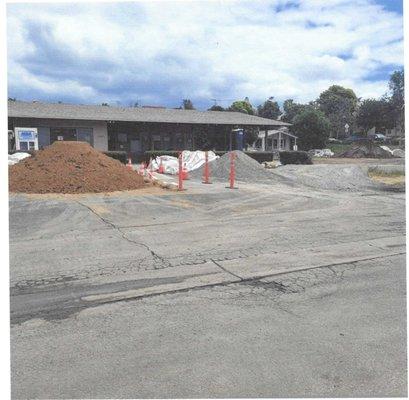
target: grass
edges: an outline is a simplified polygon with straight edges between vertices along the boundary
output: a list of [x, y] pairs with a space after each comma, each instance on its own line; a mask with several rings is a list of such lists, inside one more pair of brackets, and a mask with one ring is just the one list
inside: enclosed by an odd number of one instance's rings
[[376, 167], [368, 168], [368, 176], [375, 181], [383, 183], [389, 185], [401, 185], [405, 184], [405, 172], [397, 170], [393, 171], [385, 171]]
[[335, 155], [342, 153], [348, 150], [352, 147], [352, 144], [343, 144], [331, 143], [327, 143], [327, 146], [325, 146], [331, 150], [331, 151], [335, 153]]

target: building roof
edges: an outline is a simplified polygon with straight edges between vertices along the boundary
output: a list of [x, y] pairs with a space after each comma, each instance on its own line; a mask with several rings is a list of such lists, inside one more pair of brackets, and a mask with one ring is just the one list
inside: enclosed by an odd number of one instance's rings
[[237, 112], [213, 111], [204, 111], [177, 109], [155, 108], [118, 107], [110, 106], [101, 106], [34, 102], [8, 101], [8, 117], [27, 118], [66, 119], [79, 120], [110, 121], [148, 122], [192, 124], [211, 124], [249, 126], [284, 126], [291, 125], [283, 122]]
[[[269, 137], [280, 134], [283, 135], [295, 138], [295, 139], [299, 138], [297, 136], [290, 133], [289, 133], [287, 129], [283, 130], [279, 129], [280, 130], [268, 130], [267, 132], [267, 136]], [[260, 133], [259, 131], [258, 137], [261, 138], [265, 137], [265, 133], [266, 132], [262, 131]]]

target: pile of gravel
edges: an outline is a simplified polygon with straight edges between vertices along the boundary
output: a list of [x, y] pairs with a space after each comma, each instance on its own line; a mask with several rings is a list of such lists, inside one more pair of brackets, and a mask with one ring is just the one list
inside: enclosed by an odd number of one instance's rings
[[[238, 181], [258, 183], [268, 181], [272, 181], [274, 178], [262, 165], [241, 151], [234, 151], [236, 156], [235, 161], [235, 179]], [[230, 174], [230, 153], [227, 153], [209, 164], [210, 174], [210, 179], [228, 181]], [[190, 172], [190, 176], [194, 179], [202, 179], [204, 172], [204, 166], [200, 167], [200, 168]]]
[[318, 164], [314, 165], [287, 165], [274, 169], [271, 174], [277, 175], [287, 180], [288, 184], [306, 186], [318, 189], [329, 190], [358, 191], [368, 189], [372, 189], [377, 186], [368, 176], [367, 171], [356, 165], [339, 165]]
[[363, 144], [356, 145], [352, 147], [343, 153], [342, 153], [337, 157], [354, 158], [390, 158], [394, 156], [390, 152], [375, 144], [371, 143], [361, 143]]

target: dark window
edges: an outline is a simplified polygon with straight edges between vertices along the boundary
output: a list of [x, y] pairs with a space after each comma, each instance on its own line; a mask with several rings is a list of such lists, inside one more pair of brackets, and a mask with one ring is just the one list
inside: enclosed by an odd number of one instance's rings
[[74, 128], [51, 128], [50, 131], [50, 140], [51, 144], [56, 141], [75, 141], [77, 140], [76, 129]]
[[77, 140], [89, 143], [91, 145], [93, 145], [93, 129], [91, 128], [77, 128]]

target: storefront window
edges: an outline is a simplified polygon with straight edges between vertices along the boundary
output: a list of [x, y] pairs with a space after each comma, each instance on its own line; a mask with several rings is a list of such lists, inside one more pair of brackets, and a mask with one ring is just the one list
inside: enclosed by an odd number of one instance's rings
[[74, 128], [51, 128], [50, 131], [50, 142], [52, 143], [56, 141], [76, 141], [77, 139], [76, 129]]

